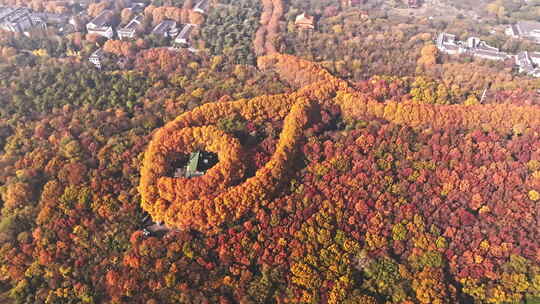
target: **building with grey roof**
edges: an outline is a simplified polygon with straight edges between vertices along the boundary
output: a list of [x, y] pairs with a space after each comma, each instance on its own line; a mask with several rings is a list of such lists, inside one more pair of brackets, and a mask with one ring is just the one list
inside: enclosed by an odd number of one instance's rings
[[208, 0], [202, 0], [198, 2], [193, 9], [194, 11], [199, 13], [204, 14], [208, 11], [210, 5], [210, 1]]
[[110, 20], [112, 16], [113, 12], [110, 10], [104, 10], [87, 24], [87, 27], [91, 28], [95, 28], [107, 26], [110, 26]]
[[102, 65], [101, 64], [101, 60], [103, 59], [104, 55], [103, 49], [99, 48], [91, 54], [90, 58], [89, 56], [89, 61], [93, 64], [98, 68], [101, 69]]
[[530, 56], [531, 62], [535, 65], [540, 65], [540, 52], [528, 52], [529, 58]]
[[518, 71], [521, 73], [524, 73], [534, 77], [540, 77], [540, 67], [539, 69], [540, 61], [540, 53], [536, 52], [530, 52], [524, 51], [515, 56], [515, 63], [518, 67]]
[[170, 20], [164, 20], [153, 29], [152, 34], [165, 37], [166, 38], [173, 37], [177, 35], [178, 35], [178, 29], [176, 21]]
[[183, 28], [179, 35], [176, 37], [174, 42], [180, 44], [188, 44], [189, 38], [194, 26], [193, 24], [186, 24]]
[[437, 47], [441, 52], [452, 55], [459, 54], [463, 52], [462, 48], [461, 47], [456, 40], [456, 36], [451, 34], [445, 33], [443, 32], [438, 35], [437, 42]]
[[110, 23], [113, 13], [113, 12], [109, 10], [105, 10], [102, 12], [86, 25], [88, 33], [92, 34], [96, 34], [110, 39], [114, 36], [114, 32], [112, 28]]
[[28, 34], [28, 31], [32, 28], [45, 28], [45, 24], [38, 16], [34, 16], [28, 8], [22, 8], [0, 7], [0, 28], [4, 30], [12, 32], [16, 32]]
[[493, 60], [505, 60], [511, 57], [507, 53], [501, 52], [497, 50], [476, 49], [471, 51], [472, 56], [484, 59]]
[[516, 38], [520, 38], [529, 39], [537, 43], [540, 43], [540, 22], [532, 21], [518, 21], [517, 23], [509, 26], [505, 31], [506, 34], [512, 37]]
[[69, 22], [70, 16], [67, 14], [60, 14], [45, 12], [36, 12], [32, 14], [32, 17], [37, 18], [38, 18], [42, 21], [48, 23], [61, 24], [65, 24]]
[[469, 37], [466, 42], [458, 41], [456, 40], [456, 36], [448, 33], [439, 33], [437, 40], [437, 47], [442, 52], [450, 55], [465, 54], [484, 59], [493, 60], [505, 60], [511, 57], [508, 53], [500, 52], [498, 48], [489, 45], [485, 42], [476, 37]]
[[525, 72], [527, 73], [533, 70], [534, 68], [533, 64], [531, 60], [527, 51], [523, 51], [525, 52], [521, 52], [515, 56], [515, 62], [519, 69], [519, 72]]
[[133, 12], [133, 13], [138, 14], [143, 12], [146, 6], [146, 4], [142, 2], [133, 2], [135, 3], [131, 3], [127, 8]]
[[117, 31], [118, 37], [121, 39], [125, 38], [129, 38], [130, 39], [135, 37], [136, 35], [137, 30], [141, 23], [142, 23], [143, 17], [142, 15], [138, 15], [132, 19], [126, 26], [122, 28]]

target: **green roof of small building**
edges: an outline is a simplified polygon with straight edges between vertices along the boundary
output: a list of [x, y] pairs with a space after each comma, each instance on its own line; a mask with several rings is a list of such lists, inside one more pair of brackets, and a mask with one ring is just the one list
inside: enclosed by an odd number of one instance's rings
[[189, 177], [193, 175], [197, 170], [199, 161], [200, 160], [201, 152], [199, 151], [197, 151], [190, 154], [190, 155], [186, 169], [186, 176]]

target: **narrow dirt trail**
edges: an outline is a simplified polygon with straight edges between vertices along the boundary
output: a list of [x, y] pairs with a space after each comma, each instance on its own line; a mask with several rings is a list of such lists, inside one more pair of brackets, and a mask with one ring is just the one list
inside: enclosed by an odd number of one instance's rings
[[262, 0], [263, 10], [260, 20], [260, 26], [255, 35], [253, 43], [255, 52], [257, 56], [271, 55], [277, 53], [274, 43], [279, 34], [279, 21], [282, 17], [284, 12], [283, 4], [281, 0]]

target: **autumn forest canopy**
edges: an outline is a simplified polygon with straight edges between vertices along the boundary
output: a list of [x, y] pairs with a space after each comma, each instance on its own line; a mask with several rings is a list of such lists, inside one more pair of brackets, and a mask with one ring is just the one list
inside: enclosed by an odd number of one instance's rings
[[[510, 6], [504, 1], [482, 3], [485, 26], [469, 22], [459, 1], [452, 5], [462, 15], [440, 20], [422, 15], [426, 7], [412, 8], [408, 1], [267, 0], [209, 1], [207, 10], [196, 10], [197, 0], [146, 0], [136, 38], [106, 38], [87, 33], [84, 24], [108, 9], [113, 23], [121, 28], [136, 16], [127, 1], [70, 4], [57, 1], [29, 1], [0, 0], [0, 5], [25, 6], [36, 11], [77, 16], [69, 34], [49, 20], [45, 32], [26, 34], [0, 30], [0, 303], [397, 303], [401, 304], [458, 303], [540, 303], [540, 82], [517, 71], [510, 62], [495, 62], [462, 55], [452, 57], [440, 52], [433, 42], [438, 32], [454, 29], [456, 35], [487, 35], [487, 29], [515, 19], [527, 8]], [[156, 35], [152, 29], [166, 19], [194, 25], [186, 42], [175, 43], [174, 38]], [[504, 48], [536, 49], [533, 43], [492, 36]], [[104, 52], [98, 67], [87, 59], [99, 48]]]

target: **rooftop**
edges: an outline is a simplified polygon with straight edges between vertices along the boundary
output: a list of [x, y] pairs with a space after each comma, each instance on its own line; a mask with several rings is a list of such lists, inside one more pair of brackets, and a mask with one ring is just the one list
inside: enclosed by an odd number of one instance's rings
[[191, 32], [194, 26], [191, 24], [186, 24], [183, 28], [182, 30], [176, 38], [177, 39], [187, 39]]
[[540, 52], [532, 52], [528, 53], [528, 55], [532, 58], [540, 58]]
[[50, 23], [67, 23], [69, 19], [69, 15], [65, 14], [59, 14], [44, 12], [42, 13], [33, 13], [34, 16], [42, 19]]
[[136, 29], [136, 27], [140, 24], [141, 24], [143, 17], [142, 15], [137, 15], [139, 16], [134, 17], [126, 26], [121, 29], [126, 30], [132, 30]]
[[102, 49], [100, 48], [98, 49], [91, 54], [90, 58], [99, 58], [103, 57], [103, 53], [104, 54]]
[[314, 19], [314, 17], [309, 15], [305, 13], [301, 13], [303, 14], [298, 15], [295, 20], [296, 23], [301, 22], [306, 22], [313, 23]]
[[110, 21], [111, 16], [113, 13], [113, 12], [109, 10], [105, 10], [102, 12], [91, 21], [91, 23], [97, 27], [101, 27], [108, 26]]
[[454, 43], [455, 41], [455, 36], [453, 35], [447, 34], [443, 36], [442, 43]]
[[155, 34], [164, 34], [172, 28], [176, 26], [176, 22], [172, 20], [164, 20], [153, 29], [152, 33]]
[[479, 50], [495, 52], [499, 52], [499, 49], [488, 45], [486, 43], [482, 43], [478, 45], [477, 45], [476, 49]]
[[16, 9], [14, 9], [10, 7], [0, 7], [0, 21], [13, 12]]
[[455, 45], [451, 44], [445, 44], [444, 46], [447, 50], [454, 51], [458, 51], [459, 49], [459, 47]]
[[529, 35], [531, 32], [536, 31], [540, 31], [540, 22], [530, 21], [520, 21], [517, 23], [517, 27], [520, 35]]
[[495, 58], [503, 60], [507, 58], [508, 58], [508, 54], [497, 51], [488, 50], [482, 49], [477, 49], [473, 51], [473, 55], [478, 56], [484, 57], [488, 57]]
[[207, 0], [202, 0], [198, 2], [193, 9], [196, 10], [200, 10], [205, 11], [209, 8], [210, 2]]
[[128, 10], [129, 9], [135, 12], [139, 12], [143, 11], [146, 6], [146, 4], [142, 2], [135, 2], [128, 6]]
[[516, 34], [518, 33], [518, 30], [516, 24], [512, 24], [511, 27], [512, 32]]
[[303, 13], [299, 15], [298, 15], [295, 20], [295, 25], [296, 25], [302, 28], [308, 28], [313, 29], [314, 27], [314, 17], [304, 13]]
[[20, 19], [28, 16], [30, 13], [29, 9], [25, 8], [4, 8], [4, 9], [0, 14], [2, 14], [0, 18], [0, 22], [16, 22]]
[[201, 153], [202, 152], [199, 151], [191, 153], [186, 169], [186, 177], [190, 177], [196, 174], [198, 171], [197, 169], [199, 164], [199, 160], [201, 156]]
[[524, 51], [526, 52], [521, 52], [517, 55], [516, 56], [516, 63], [520, 68], [520, 70], [529, 71], [534, 69], [533, 65], [529, 57], [529, 56], [528, 52]]

